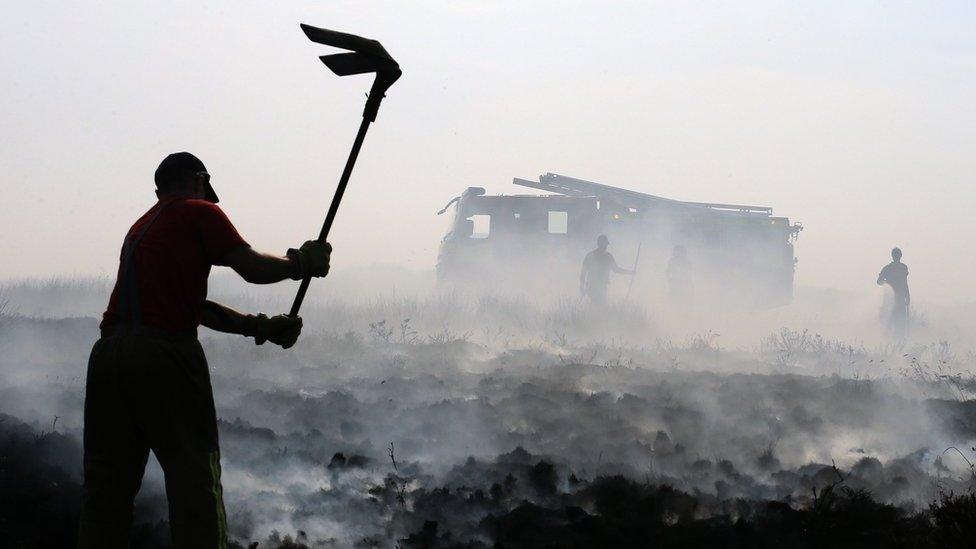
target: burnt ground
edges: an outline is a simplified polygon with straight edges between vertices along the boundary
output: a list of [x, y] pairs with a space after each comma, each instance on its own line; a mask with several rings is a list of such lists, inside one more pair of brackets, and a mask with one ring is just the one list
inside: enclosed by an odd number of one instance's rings
[[[523, 317], [522, 333], [540, 333], [536, 340], [508, 338], [512, 310], [482, 313], [483, 331], [433, 315], [430, 308], [406, 311], [396, 307], [323, 311], [338, 320], [306, 335], [291, 353], [209, 334], [204, 342], [210, 358], [220, 420], [225, 492], [231, 537], [238, 546], [279, 547], [826, 547], [964, 547], [976, 531], [976, 500], [972, 494], [976, 412], [968, 355], [935, 342], [902, 349], [867, 349], [783, 331], [756, 349], [725, 349], [708, 333], [678, 343], [626, 344], [573, 331], [573, 310], [543, 326], [569, 326], [566, 332], [543, 329]], [[53, 320], [6, 316], [0, 325], [0, 537], [11, 547], [71, 547], [79, 506], [84, 362], [96, 329], [93, 318]], [[168, 536], [160, 471], [151, 464], [137, 503], [133, 547], [166, 547]]]
[[[519, 449], [487, 461], [470, 459], [447, 475], [456, 482], [410, 487], [417, 480], [393, 472], [366, 491], [358, 510], [386, 517], [406, 533], [396, 543], [402, 548], [451, 547], [650, 547], [966, 547], [976, 533], [976, 496], [969, 494], [943, 494], [924, 508], [913, 512], [877, 501], [866, 488], [852, 488], [874, 469], [874, 464], [860, 463], [850, 472], [827, 467], [812, 470], [797, 479], [798, 485], [821, 486], [814, 497], [802, 505], [790, 500], [759, 500], [739, 497], [724, 499], [697, 491], [685, 492], [669, 485], [617, 475], [582, 478], [567, 468]], [[0, 416], [0, 488], [5, 496], [0, 502], [0, 535], [8, 547], [71, 547], [79, 513], [80, 484], [76, 470], [81, 451], [77, 438], [54, 432], [40, 433], [11, 416]], [[140, 521], [133, 530], [132, 547], [168, 547], [166, 520]], [[303, 530], [288, 534], [272, 533], [256, 547], [283, 547], [345, 546], [339, 540], [312, 540]], [[337, 477], [371, 466], [369, 457], [336, 454], [320, 466]], [[380, 547], [389, 545], [384, 537], [373, 535], [352, 542], [355, 547]], [[699, 463], [696, 469], [725, 468], [728, 476], [737, 475], [728, 464]], [[136, 516], [147, 514], [144, 500]], [[239, 547], [256, 545], [238, 540]], [[455, 481], [462, 478], [474, 481], [470, 484]]]

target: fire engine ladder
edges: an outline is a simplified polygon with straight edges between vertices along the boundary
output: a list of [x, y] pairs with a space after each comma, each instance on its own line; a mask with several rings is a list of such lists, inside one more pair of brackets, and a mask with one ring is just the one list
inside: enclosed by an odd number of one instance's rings
[[626, 207], [643, 208], [658, 206], [678, 208], [700, 208], [718, 212], [743, 215], [751, 215], [772, 216], [772, 207], [714, 203], [686, 202], [661, 197], [551, 173], [540, 175], [538, 182], [517, 178], [513, 180], [513, 184], [574, 197], [593, 197], [616, 201]]

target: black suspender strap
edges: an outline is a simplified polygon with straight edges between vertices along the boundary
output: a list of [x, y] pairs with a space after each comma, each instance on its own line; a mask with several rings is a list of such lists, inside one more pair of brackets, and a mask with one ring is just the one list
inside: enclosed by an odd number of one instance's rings
[[162, 212], [176, 200], [170, 200], [159, 205], [156, 211], [141, 230], [136, 234], [132, 234], [127, 237], [124, 243], [122, 252], [120, 286], [118, 309], [119, 318], [124, 322], [137, 325], [141, 324], [141, 310], [134, 258], [135, 252], [143, 238], [159, 217]]

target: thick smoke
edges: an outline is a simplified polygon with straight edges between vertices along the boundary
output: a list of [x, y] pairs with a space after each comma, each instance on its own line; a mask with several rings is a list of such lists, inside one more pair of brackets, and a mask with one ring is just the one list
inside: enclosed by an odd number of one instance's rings
[[[756, 518], [758, 501], [781, 501], [798, 510], [815, 508], [826, 486], [868, 490], [874, 499], [910, 513], [923, 510], [942, 493], [968, 491], [976, 420], [971, 406], [976, 362], [966, 330], [976, 311], [931, 309], [918, 319], [910, 342], [888, 342], [877, 325], [880, 294], [857, 297], [830, 291], [800, 290], [793, 306], [760, 312], [695, 314], [676, 322], [663, 310], [616, 300], [603, 310], [572, 299], [500, 294], [475, 296], [431, 290], [419, 275], [408, 289], [373, 294], [338, 275], [325, 299], [309, 305], [302, 342], [289, 352], [202, 330], [211, 367], [220, 423], [225, 493], [232, 539], [284, 544], [286, 537], [311, 546], [433, 546], [446, 540], [487, 545], [511, 535], [515, 509], [530, 503], [538, 512], [570, 505], [595, 516], [611, 516], [600, 493], [665, 497], [656, 487], [670, 486], [661, 520], [672, 525], [713, 517]], [[8, 303], [0, 325], [0, 407], [7, 430], [21, 424], [21, 440], [59, 440], [42, 462], [63, 472], [70, 486], [79, 483], [84, 371], [90, 345], [97, 334], [97, 308], [107, 287], [96, 283], [9, 283], [2, 291]], [[165, 499], [161, 473], [155, 464], [147, 473], [137, 512], [146, 538], [165, 537]], [[244, 309], [274, 311], [287, 301], [287, 289], [244, 294], [220, 278], [210, 294]], [[45, 287], [58, 298], [44, 301]]]

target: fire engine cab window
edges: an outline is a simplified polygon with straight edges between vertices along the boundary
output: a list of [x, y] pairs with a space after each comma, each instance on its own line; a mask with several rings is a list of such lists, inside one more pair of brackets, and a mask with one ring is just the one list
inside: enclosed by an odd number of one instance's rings
[[548, 232], [551, 234], [567, 234], [568, 230], [568, 212], [560, 211], [548, 211]]
[[470, 238], [483, 239], [488, 237], [490, 233], [490, 224], [491, 216], [486, 214], [477, 214], [471, 216], [470, 219], [472, 223], [472, 233], [470, 234]]

